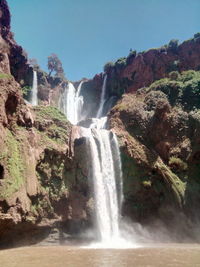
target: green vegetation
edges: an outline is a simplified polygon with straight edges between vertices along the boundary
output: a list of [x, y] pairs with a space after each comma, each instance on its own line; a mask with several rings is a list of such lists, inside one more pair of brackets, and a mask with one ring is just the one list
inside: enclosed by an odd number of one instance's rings
[[180, 75], [178, 71], [173, 71], [169, 73], [169, 79], [172, 80], [178, 80], [180, 77]]
[[119, 58], [115, 63], [115, 67], [118, 69], [121, 69], [125, 67], [127, 63], [126, 61], [126, 57], [121, 57], [123, 58]]
[[0, 73], [0, 79], [11, 79], [12, 77], [12, 75], [4, 73]]
[[24, 97], [28, 96], [30, 93], [32, 89], [32, 87], [30, 86], [25, 86], [23, 87], [22, 88], [22, 92]]
[[195, 34], [194, 33], [194, 37], [195, 39], [200, 38], [200, 32], [199, 32]]
[[170, 168], [176, 171], [176, 170], [181, 171], [186, 171], [188, 168], [187, 162], [186, 164], [183, 160], [179, 159], [181, 158], [174, 157], [170, 157], [169, 162], [169, 164]]
[[37, 119], [38, 120], [43, 121], [45, 119], [50, 119], [55, 121], [55, 120], [63, 122], [68, 123], [67, 119], [66, 119], [65, 115], [56, 108], [51, 106], [39, 106], [35, 107], [35, 108]]
[[58, 144], [62, 145], [62, 144], [66, 143], [69, 134], [70, 128], [70, 124], [67, 120], [64, 114], [60, 112], [57, 108], [50, 106], [36, 106], [38, 107], [34, 107], [36, 115], [35, 124], [36, 127], [42, 139], [42, 142], [46, 143], [47, 147], [51, 148], [54, 144], [53, 145], [52, 141], [57, 143]]
[[49, 127], [48, 132], [50, 137], [59, 144], [62, 144], [66, 142], [67, 135], [67, 131], [66, 128], [60, 127], [55, 124], [53, 124]]
[[7, 198], [20, 189], [20, 188], [24, 181], [24, 165], [23, 160], [21, 156], [21, 150], [20, 152], [21, 145], [9, 130], [7, 130], [6, 146], [6, 150], [1, 153], [0, 160], [1, 158], [3, 163], [4, 162], [7, 169], [8, 174], [3, 182], [2, 189], [1, 187], [0, 193], [0, 197], [3, 198]]
[[114, 67], [114, 63], [112, 62], [107, 62], [104, 66], [104, 72], [108, 72]]
[[177, 50], [178, 46], [179, 40], [175, 39], [174, 39], [170, 40], [170, 41], [168, 45], [168, 49], [173, 50], [175, 52]]
[[132, 60], [136, 57], [137, 53], [137, 51], [135, 50], [131, 50], [129, 54], [126, 59], [126, 63], [129, 64], [130, 64]]
[[31, 206], [31, 211], [35, 216], [39, 216], [43, 217], [46, 216], [47, 218], [51, 218], [54, 214], [54, 210], [49, 200], [38, 198], [36, 203]]
[[197, 108], [198, 110], [200, 107], [200, 72], [198, 71], [193, 71], [189, 70], [191, 71], [186, 71], [180, 74], [176, 72], [172, 72], [169, 74], [169, 78], [166, 78], [156, 81], [149, 87], [149, 91], [160, 91], [164, 93], [167, 97], [169, 101], [172, 106], [179, 105], [180, 105], [186, 110], [193, 110]]

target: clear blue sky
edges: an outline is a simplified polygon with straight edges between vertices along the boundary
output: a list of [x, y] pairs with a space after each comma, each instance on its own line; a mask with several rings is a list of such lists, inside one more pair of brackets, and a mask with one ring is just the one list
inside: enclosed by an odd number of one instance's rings
[[43, 69], [46, 69], [47, 57], [52, 53], [56, 53], [62, 61], [66, 76], [71, 80], [78, 80], [84, 77], [92, 78], [96, 73], [101, 72], [105, 63], [116, 59], [128, 55], [130, 48], [141, 51], [168, 43], [172, 39], [178, 39], [181, 41], [188, 39], [195, 33], [200, 31], [200, 0], [8, 0], [12, 14], [12, 30], [15, 34], [15, 38], [19, 44], [23, 46], [28, 53], [30, 58], [36, 58]]

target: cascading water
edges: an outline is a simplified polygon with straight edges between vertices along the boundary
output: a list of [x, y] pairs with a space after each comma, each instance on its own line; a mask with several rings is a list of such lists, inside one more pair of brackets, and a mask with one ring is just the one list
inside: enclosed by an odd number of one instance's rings
[[102, 116], [104, 106], [106, 98], [106, 90], [107, 80], [107, 76], [105, 73], [104, 77], [102, 89], [100, 103], [99, 108], [97, 112], [96, 118], [101, 118]]
[[101, 242], [109, 242], [119, 236], [119, 209], [117, 197], [117, 190], [115, 178], [115, 172], [112, 152], [111, 145], [111, 133], [106, 130], [92, 130], [94, 135], [91, 135], [89, 139], [89, 144], [91, 153], [92, 165], [92, 175], [94, 186], [94, 191], [96, 214], [96, 221], [98, 232], [99, 237]]
[[93, 184], [94, 195], [95, 211], [95, 227], [100, 247], [116, 247], [116, 242], [121, 242], [121, 237], [120, 233], [119, 224], [122, 196], [122, 179], [121, 162], [117, 139], [114, 133], [110, 131], [104, 129], [90, 128], [85, 128], [81, 127], [81, 135], [87, 138], [88, 149], [89, 153], [89, 159], [91, 162], [90, 179]]
[[69, 82], [68, 85], [67, 90], [65, 90], [64, 97], [65, 104], [64, 107], [64, 113], [65, 113], [67, 118], [72, 124], [76, 124], [75, 117], [75, 89], [72, 83]]
[[[80, 127], [80, 134], [82, 137], [86, 137], [89, 155], [89, 161], [91, 162], [90, 179], [92, 181], [94, 193], [95, 211], [95, 220], [96, 232], [99, 242], [99, 247], [127, 247], [127, 244], [121, 236], [120, 228], [119, 226], [121, 206], [123, 198], [122, 181], [122, 175], [120, 154], [117, 139], [114, 133], [105, 129], [107, 122], [107, 117], [103, 117], [104, 111], [104, 106], [106, 106], [106, 91], [107, 75], [104, 75], [101, 97], [98, 112], [97, 110], [96, 118], [93, 118], [89, 128]], [[83, 82], [80, 82], [77, 93], [72, 83], [69, 83], [68, 86], [64, 92], [63, 101], [60, 105], [69, 120], [75, 125], [81, 118], [81, 114], [83, 106], [83, 97], [80, 95]], [[111, 108], [116, 99], [110, 98], [107, 103], [106, 111]]]
[[37, 98], [38, 90], [38, 85], [37, 76], [37, 72], [35, 71], [33, 71], [33, 83], [31, 95], [31, 101], [30, 101], [33, 106], [39, 105], [38, 104], [38, 96]]
[[84, 96], [80, 95], [83, 83], [85, 82], [83, 81], [81, 81], [77, 89], [77, 91], [75, 97], [75, 123], [77, 124], [82, 118], [82, 110], [84, 102], [83, 97]]
[[59, 106], [60, 108], [66, 116], [69, 121], [73, 124], [76, 125], [81, 119], [81, 115], [83, 104], [83, 98], [80, 94], [82, 86], [82, 84], [85, 82], [83, 81], [82, 80], [77, 89], [77, 92], [74, 86], [71, 82], [69, 82], [67, 88], [65, 88], [63, 95], [61, 95]]
[[104, 129], [106, 129], [107, 119], [107, 117], [103, 117], [99, 119], [95, 118], [92, 119], [92, 123], [91, 123], [89, 128]]

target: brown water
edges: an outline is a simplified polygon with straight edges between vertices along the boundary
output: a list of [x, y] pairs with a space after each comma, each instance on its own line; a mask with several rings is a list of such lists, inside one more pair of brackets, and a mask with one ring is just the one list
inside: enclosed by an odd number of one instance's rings
[[67, 247], [63, 246], [57, 247], [27, 247], [0, 251], [0, 266], [3, 267], [63, 267], [123, 267], [169, 267], [200, 267], [200, 246], [196, 245], [174, 245], [168, 246], [160, 245], [162, 246], [131, 249], [124, 249], [120, 250], [114, 249], [82, 249], [74, 247]]

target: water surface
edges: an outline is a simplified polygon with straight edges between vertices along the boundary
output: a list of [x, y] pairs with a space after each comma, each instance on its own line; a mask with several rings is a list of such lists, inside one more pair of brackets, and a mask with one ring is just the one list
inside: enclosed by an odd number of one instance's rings
[[134, 249], [124, 249], [120, 250], [116, 249], [84, 249], [76, 247], [59, 246], [55, 247], [27, 247], [0, 251], [0, 266], [5, 267], [58, 267], [126, 267], [180, 267], [200, 267], [200, 245], [170, 245], [165, 246], [163, 245], [155, 247], [146, 247]]

